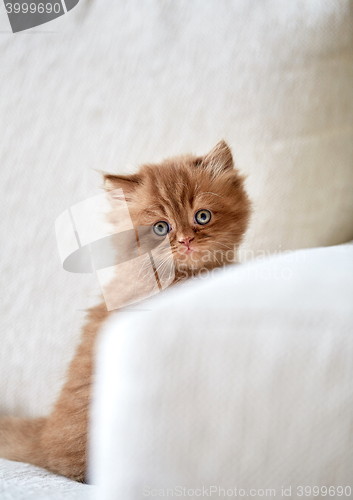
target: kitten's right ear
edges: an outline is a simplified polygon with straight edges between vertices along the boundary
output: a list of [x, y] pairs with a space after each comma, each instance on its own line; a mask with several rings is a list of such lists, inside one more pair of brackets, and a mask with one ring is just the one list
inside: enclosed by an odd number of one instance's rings
[[124, 193], [125, 198], [127, 201], [131, 200], [131, 197], [137, 188], [141, 183], [141, 177], [139, 174], [123, 175], [118, 175], [106, 173], [103, 173], [104, 185], [104, 189], [107, 191], [111, 191], [117, 189], [122, 189]]

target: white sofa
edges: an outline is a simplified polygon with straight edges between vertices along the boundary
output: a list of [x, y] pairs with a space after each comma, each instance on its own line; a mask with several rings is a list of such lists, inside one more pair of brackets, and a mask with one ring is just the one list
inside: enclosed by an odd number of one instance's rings
[[[353, 239], [353, 159], [352, 12], [350, 0], [301, 0], [289, 1], [205, 0], [166, 2], [160, 0], [112, 2], [82, 0], [66, 15], [27, 34], [10, 34], [4, 4], [0, 3], [0, 50], [1, 56], [0, 129], [3, 140], [0, 147], [2, 213], [0, 231], [5, 237], [0, 249], [0, 271], [4, 290], [0, 310], [3, 321], [0, 333], [0, 415], [33, 416], [47, 415], [60, 390], [67, 366], [77, 344], [85, 309], [94, 303], [100, 290], [95, 276], [68, 274], [61, 268], [54, 231], [54, 220], [67, 208], [98, 193], [97, 186], [101, 181], [93, 169], [120, 172], [134, 169], [137, 164], [188, 151], [203, 154], [223, 138], [231, 145], [238, 166], [247, 176], [247, 186], [255, 211], [241, 253], [242, 262], [291, 250], [340, 245]], [[3, 498], [65, 498], [95, 494], [89, 485], [79, 485], [27, 465], [0, 460], [0, 491]], [[134, 481], [128, 474], [120, 486], [107, 480], [107, 492], [124, 489], [130, 497]], [[293, 307], [302, 294], [288, 282], [282, 284], [293, 297]], [[102, 487], [103, 474], [92, 462], [92, 474]], [[103, 441], [92, 454], [101, 453], [108, 460]], [[136, 317], [145, 313], [135, 312], [128, 328], [136, 329]], [[212, 313], [221, 326], [226, 318], [218, 316], [215, 307]], [[97, 436], [101, 423], [102, 415], [97, 416]], [[112, 386], [112, 400], [118, 397]], [[335, 262], [335, 253], [327, 253]], [[200, 461], [200, 473], [206, 470]], [[112, 454], [112, 464], [119, 458]], [[147, 441], [144, 453], [149, 454]]]
[[[340, 497], [342, 485], [351, 496], [353, 487], [353, 244], [326, 248], [304, 250], [221, 271], [214, 277], [189, 284], [148, 302], [143, 307], [120, 313], [106, 327], [98, 356], [93, 423], [91, 472], [93, 482], [99, 487], [98, 498], [140, 500], [146, 496], [164, 498], [178, 495], [183, 487], [190, 491], [185, 497], [196, 499], [204, 488], [217, 487], [212, 497], [235, 496], [234, 488], [238, 488], [238, 496], [265, 496], [263, 491], [273, 491], [280, 497], [282, 487], [293, 490], [291, 498], [298, 498], [302, 487], [331, 487], [331, 496]], [[302, 495], [315, 499], [316, 490], [307, 490]], [[234, 493], [218, 493], [218, 487]]]
[[165, 498], [186, 489], [188, 498], [197, 498], [204, 489], [215, 499], [236, 488], [239, 496], [281, 495], [282, 487], [295, 498], [301, 487], [331, 487], [331, 493], [342, 492], [336, 487], [353, 488], [353, 437], [351, 431], [353, 419], [353, 243], [331, 247], [296, 251], [220, 271], [206, 279], [193, 280], [145, 302], [114, 314], [103, 330], [97, 360], [97, 375], [92, 413], [90, 476], [95, 486], [79, 484], [30, 465], [0, 460], [0, 498], [5, 500], [22, 499], [116, 499], [137, 500], [149, 496]]

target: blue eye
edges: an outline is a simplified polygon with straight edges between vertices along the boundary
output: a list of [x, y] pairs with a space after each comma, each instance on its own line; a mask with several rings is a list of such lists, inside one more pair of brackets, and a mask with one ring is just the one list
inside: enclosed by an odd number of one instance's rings
[[158, 236], [165, 236], [169, 233], [170, 229], [170, 228], [169, 224], [165, 221], [159, 221], [153, 225], [153, 229], [154, 233]]
[[211, 219], [211, 213], [209, 210], [205, 209], [201, 209], [195, 213], [195, 220], [198, 224], [203, 225], [207, 224]]

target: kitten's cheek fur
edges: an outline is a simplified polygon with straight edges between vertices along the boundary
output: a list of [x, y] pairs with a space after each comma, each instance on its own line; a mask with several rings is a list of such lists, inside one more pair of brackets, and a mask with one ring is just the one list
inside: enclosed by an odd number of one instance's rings
[[178, 274], [179, 279], [182, 279], [180, 280], [188, 278], [189, 275], [188, 275], [187, 271], [179, 270]]
[[188, 256], [184, 253], [177, 251], [176, 256], [175, 254], [175, 259], [177, 262], [185, 264], [188, 260]]

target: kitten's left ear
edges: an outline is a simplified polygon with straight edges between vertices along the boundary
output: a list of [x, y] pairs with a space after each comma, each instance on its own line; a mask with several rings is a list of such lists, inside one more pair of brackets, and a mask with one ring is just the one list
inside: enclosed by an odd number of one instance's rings
[[205, 168], [216, 174], [218, 173], [225, 172], [234, 168], [234, 164], [232, 155], [231, 151], [229, 147], [223, 139], [203, 158], [201, 165]]
[[106, 173], [103, 173], [104, 185], [105, 190], [109, 191], [121, 188], [123, 190], [125, 198], [127, 201], [131, 200], [131, 197], [141, 183], [141, 177], [139, 174], [123, 175], [118, 175]]

